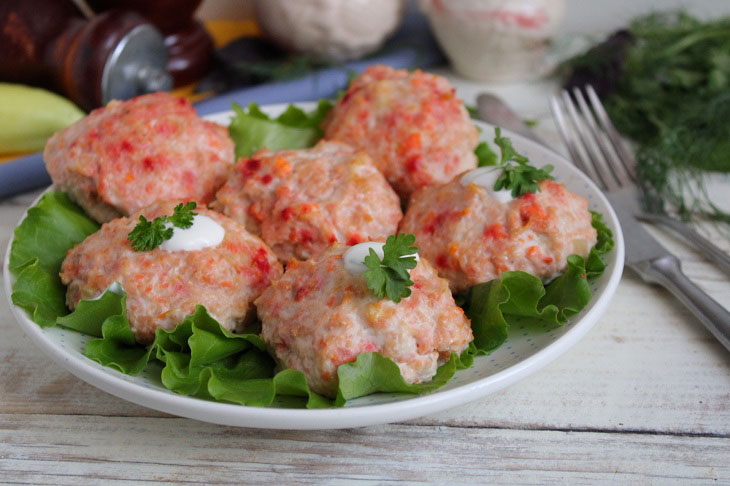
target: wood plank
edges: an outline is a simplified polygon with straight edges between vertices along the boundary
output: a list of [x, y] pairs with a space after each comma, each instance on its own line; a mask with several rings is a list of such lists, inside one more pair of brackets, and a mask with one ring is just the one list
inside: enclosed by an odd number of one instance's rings
[[191, 483], [275, 482], [279, 484], [342, 483], [460, 484], [487, 480], [513, 484], [624, 482], [647, 484], [683, 484], [730, 481], [730, 438], [682, 437], [655, 435], [392, 425], [337, 431], [275, 431], [214, 426], [184, 419], [94, 417], [90, 416], [0, 415], [0, 465], [2, 481], [84, 485], [103, 481], [122, 482], [156, 481], [186, 484]]
[[[698, 432], [730, 435], [730, 355], [678, 304], [672, 301], [660, 290], [647, 287], [632, 278], [624, 278], [615, 302], [598, 325], [576, 346], [543, 370], [521, 382], [495, 395], [445, 412], [437, 416], [420, 419], [417, 423], [548, 428], [612, 430], [620, 431], [639, 430], [683, 434]], [[621, 305], [630, 295], [642, 303], [628, 309]]]

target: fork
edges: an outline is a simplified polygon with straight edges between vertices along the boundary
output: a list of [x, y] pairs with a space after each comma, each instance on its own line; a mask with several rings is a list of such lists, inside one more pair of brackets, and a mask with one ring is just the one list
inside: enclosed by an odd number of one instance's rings
[[663, 286], [691, 311], [724, 347], [730, 350], [730, 313], [696, 285], [682, 272], [679, 260], [662, 246], [641, 226], [636, 217], [640, 212], [638, 189], [636, 185], [635, 160], [623, 144], [594, 89], [589, 84], [583, 89], [573, 88], [572, 95], [566, 90], [551, 97], [551, 109], [562, 138], [575, 164], [602, 189], [613, 207], [623, 229], [626, 251], [626, 264], [640, 275], [645, 281]]

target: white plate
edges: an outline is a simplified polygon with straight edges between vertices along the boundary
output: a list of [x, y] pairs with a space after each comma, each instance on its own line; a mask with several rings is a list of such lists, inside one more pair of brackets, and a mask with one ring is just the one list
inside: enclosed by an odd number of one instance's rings
[[[43, 329], [30, 320], [25, 311], [10, 304], [19, 325], [46, 355], [81, 379], [120, 398], [151, 408], [172, 414], [225, 425], [285, 429], [315, 429], [356, 427], [405, 420], [437, 412], [477, 399], [506, 387], [543, 367], [570, 348], [594, 325], [605, 310], [617, 287], [623, 269], [624, 244], [618, 221], [608, 202], [595, 185], [561, 156], [519, 135], [505, 131], [519, 151], [525, 154], [538, 166], [553, 164], [556, 179], [589, 200], [590, 208], [603, 214], [607, 224], [614, 231], [615, 249], [607, 257], [607, 268], [604, 274], [592, 284], [594, 296], [588, 306], [565, 325], [549, 332], [528, 332], [518, 326], [511, 330], [508, 340], [497, 350], [488, 356], [476, 358], [472, 369], [458, 371], [449, 383], [435, 392], [419, 397], [408, 397], [386, 394], [378, 394], [351, 400], [345, 408], [320, 410], [261, 408], [220, 403], [178, 395], [167, 390], [160, 383], [158, 366], [152, 365], [139, 376], [128, 376], [87, 359], [82, 353], [89, 338], [76, 332], [60, 328]], [[9, 303], [13, 278], [8, 268], [10, 249], [9, 244], [4, 261], [5, 290]], [[215, 122], [227, 124], [233, 113], [227, 112], [208, 116]], [[494, 127], [478, 122], [482, 130], [482, 139], [491, 138]], [[263, 109], [274, 116], [284, 110], [285, 105], [272, 105]], [[313, 103], [301, 103], [302, 108], [312, 109]]]

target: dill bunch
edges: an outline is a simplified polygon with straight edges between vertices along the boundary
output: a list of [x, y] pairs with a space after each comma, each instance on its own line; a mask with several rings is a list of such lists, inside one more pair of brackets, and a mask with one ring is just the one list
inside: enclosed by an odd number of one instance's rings
[[673, 210], [685, 219], [703, 217], [727, 223], [730, 230], [730, 215], [714, 205], [704, 183], [709, 172], [730, 173], [730, 17], [704, 22], [682, 12], [652, 14], [635, 19], [628, 29], [615, 33], [602, 43], [566, 62], [558, 72], [565, 78], [565, 86], [581, 86], [589, 82], [596, 87], [612, 120], [621, 133], [633, 140], [638, 146], [636, 154], [640, 184], [644, 191], [646, 205], [652, 210]]

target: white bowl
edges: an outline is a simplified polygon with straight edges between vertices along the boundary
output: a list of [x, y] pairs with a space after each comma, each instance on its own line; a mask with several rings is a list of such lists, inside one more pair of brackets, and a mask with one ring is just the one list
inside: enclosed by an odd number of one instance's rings
[[421, 0], [421, 7], [428, 17], [435, 36], [457, 72], [470, 79], [491, 82], [505, 82], [532, 79], [541, 76], [546, 69], [543, 62], [550, 41], [557, 31], [563, 16], [565, 0]]
[[[548, 332], [529, 332], [517, 326], [511, 330], [508, 340], [490, 355], [476, 358], [472, 368], [458, 371], [452, 380], [439, 390], [423, 396], [415, 397], [381, 394], [372, 395], [349, 401], [345, 408], [317, 410], [249, 407], [215, 402], [176, 394], [162, 387], [159, 377], [160, 367], [153, 363], [139, 376], [129, 376], [100, 365], [84, 356], [83, 351], [89, 337], [76, 332], [58, 327], [43, 329], [30, 320], [25, 311], [11, 303], [10, 307], [20, 326], [44, 354], [81, 379], [120, 398], [151, 408], [172, 414], [224, 425], [284, 429], [312, 429], [345, 428], [406, 420], [454, 407], [498, 391], [538, 370], [568, 350], [594, 325], [605, 310], [616, 289], [622, 273], [624, 258], [624, 244], [619, 224], [609, 203], [594, 184], [562, 157], [548, 149], [519, 135], [505, 131], [519, 151], [525, 154], [538, 166], [552, 163], [556, 179], [588, 199], [590, 208], [603, 214], [606, 224], [614, 231], [615, 249], [607, 255], [607, 269], [601, 277], [592, 283], [593, 298], [586, 308], [563, 326]], [[6, 296], [9, 302], [14, 278], [9, 270], [10, 244], [3, 263]], [[227, 123], [233, 113], [225, 111], [207, 118], [220, 123]], [[478, 122], [484, 139], [493, 133], [493, 126]], [[270, 114], [280, 113], [286, 105], [275, 105], [262, 108]], [[302, 108], [312, 109], [313, 103], [301, 103]]]

